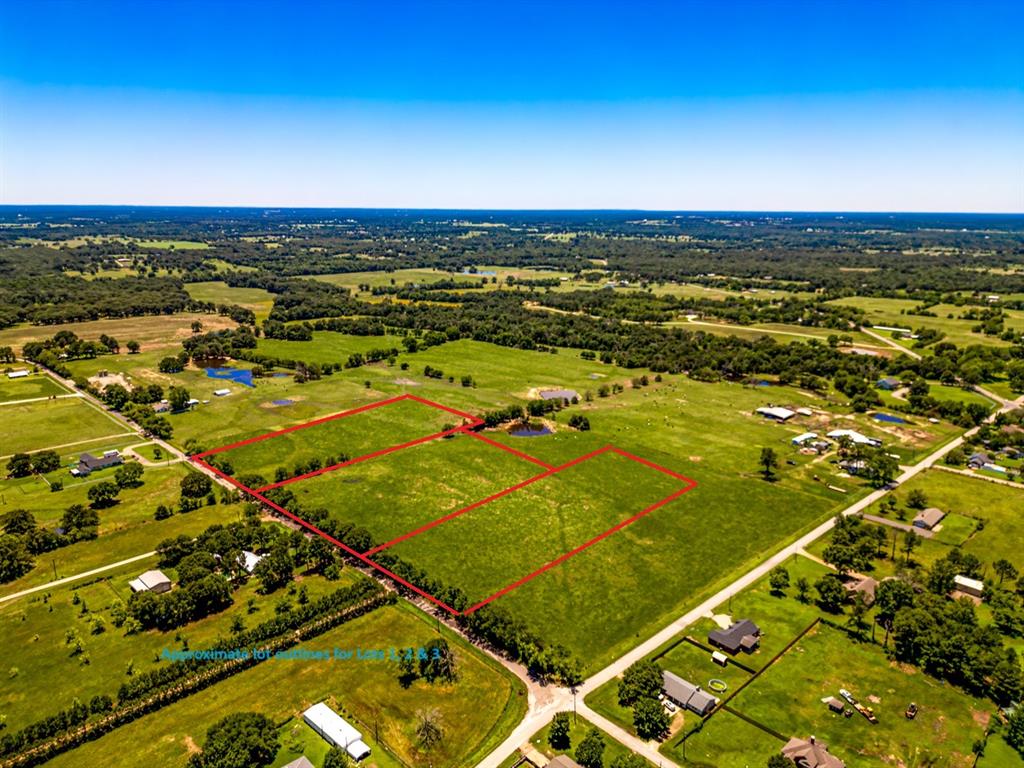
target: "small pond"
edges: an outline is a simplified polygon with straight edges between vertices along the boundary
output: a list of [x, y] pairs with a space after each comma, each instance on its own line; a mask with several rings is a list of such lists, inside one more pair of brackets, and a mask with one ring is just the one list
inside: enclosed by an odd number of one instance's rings
[[907, 424], [906, 420], [900, 417], [890, 414], [876, 412], [871, 414], [871, 418], [882, 422], [898, 424]]
[[553, 433], [551, 429], [542, 424], [520, 423], [509, 428], [508, 434], [515, 437], [534, 437], [548, 435]]
[[205, 369], [207, 376], [211, 378], [218, 379], [229, 380], [250, 387], [254, 387], [252, 373], [251, 369], [244, 369], [229, 367], [212, 367]]

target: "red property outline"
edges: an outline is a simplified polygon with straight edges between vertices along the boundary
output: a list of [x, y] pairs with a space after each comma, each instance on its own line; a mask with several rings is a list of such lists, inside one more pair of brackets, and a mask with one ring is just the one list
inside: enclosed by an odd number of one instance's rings
[[[456, 616], [470, 614], [606, 538], [693, 489], [698, 484], [694, 480], [614, 446], [608, 445], [558, 466], [551, 465], [525, 453], [491, 439], [474, 430], [485, 423], [480, 418], [411, 394], [398, 396], [195, 454], [189, 459], [232, 484], [244, 492], [321, 537], [410, 590]], [[680, 480], [684, 486], [580, 545], [552, 560], [461, 612], [399, 576], [373, 560], [371, 556], [529, 485], [608, 452], [614, 453]], [[264, 496], [265, 491], [457, 433], [465, 434], [545, 468], [543, 472], [401, 535], [364, 553], [357, 551]], [[412, 400], [444, 411], [468, 420], [466, 424], [383, 449], [257, 489], [250, 488], [202, 459], [228, 450], [402, 401]]]

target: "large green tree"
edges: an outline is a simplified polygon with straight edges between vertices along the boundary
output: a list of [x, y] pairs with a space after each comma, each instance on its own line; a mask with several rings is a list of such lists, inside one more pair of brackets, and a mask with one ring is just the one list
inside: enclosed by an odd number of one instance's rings
[[191, 759], [190, 764], [194, 768], [264, 768], [272, 763], [279, 748], [277, 729], [273, 721], [261, 714], [244, 712], [229, 715], [208, 728], [206, 741], [202, 751]]
[[0, 583], [11, 581], [30, 571], [34, 565], [34, 561], [20, 538], [9, 534], [2, 534], [0, 538]]

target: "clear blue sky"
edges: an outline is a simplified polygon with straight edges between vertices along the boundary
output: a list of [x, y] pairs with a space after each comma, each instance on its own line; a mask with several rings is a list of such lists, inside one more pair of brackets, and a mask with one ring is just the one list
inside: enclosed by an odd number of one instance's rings
[[70, 2], [4, 0], [0, 2], [0, 203], [91, 203], [301, 206], [819, 210], [1024, 211], [1024, 2], [726, 2], [370, 2]]

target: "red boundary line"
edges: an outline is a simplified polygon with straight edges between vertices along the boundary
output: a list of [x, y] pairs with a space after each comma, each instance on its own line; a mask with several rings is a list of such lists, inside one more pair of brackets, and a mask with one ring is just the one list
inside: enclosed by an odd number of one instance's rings
[[537, 458], [499, 442], [491, 439], [478, 432], [467, 430], [467, 434], [477, 439], [511, 453], [531, 462], [548, 469], [555, 469], [554, 465], [549, 464]]
[[[559, 466], [554, 466], [470, 430], [483, 424], [480, 418], [411, 394], [405, 394], [353, 409], [193, 455], [190, 459], [248, 494], [397, 582], [455, 616], [468, 615], [542, 574], [691, 490], [698, 484], [692, 479], [611, 445], [605, 446]], [[667, 496], [573, 549], [561, 555], [467, 609], [460, 612], [371, 559], [371, 555], [534, 483], [606, 452], [614, 453], [680, 480], [685, 484], [683, 488]], [[265, 491], [418, 444], [459, 432], [468, 434], [488, 444], [514, 454], [548, 469], [544, 472], [463, 508], [428, 523], [391, 541], [361, 553], [352, 548], [264, 496]], [[217, 454], [231, 449], [391, 404], [402, 400], [412, 400], [469, 420], [469, 424], [420, 438], [258, 489], [252, 489], [203, 460], [205, 456]]]

